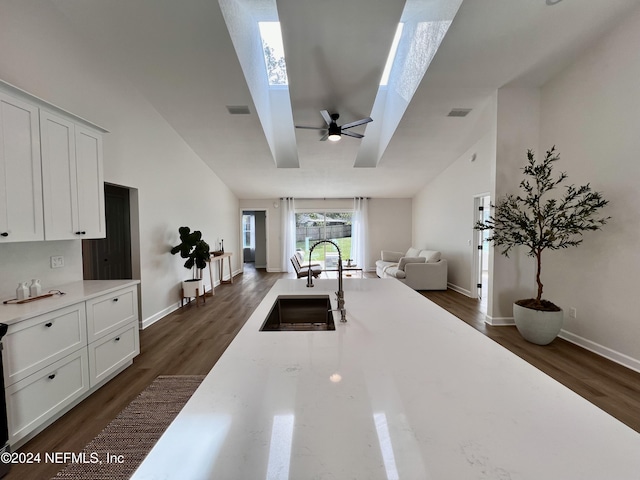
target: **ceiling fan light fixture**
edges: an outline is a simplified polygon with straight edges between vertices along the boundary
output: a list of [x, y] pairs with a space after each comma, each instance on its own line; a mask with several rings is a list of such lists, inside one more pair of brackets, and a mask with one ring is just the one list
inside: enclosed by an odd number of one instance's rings
[[328, 110], [321, 110], [321, 114], [326, 123], [326, 127], [314, 127], [298, 125], [295, 126], [296, 128], [322, 130], [327, 133], [320, 138], [320, 141], [330, 140], [330, 141], [335, 142], [339, 141], [343, 135], [358, 139], [364, 138], [364, 134], [357, 133], [350, 130], [351, 128], [366, 124], [374, 120], [370, 117], [366, 117], [340, 126], [336, 123], [340, 116], [338, 113], [329, 114]]
[[340, 140], [341, 138], [341, 129], [334, 121], [329, 125], [328, 134], [328, 140], [335, 142]]

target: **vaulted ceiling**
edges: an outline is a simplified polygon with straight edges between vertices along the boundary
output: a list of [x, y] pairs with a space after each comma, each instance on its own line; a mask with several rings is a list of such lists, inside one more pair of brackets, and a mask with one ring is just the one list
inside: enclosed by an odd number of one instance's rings
[[[457, 158], [488, 128], [485, 110], [495, 90], [506, 85], [541, 86], [638, 5], [639, 0], [565, 0], [549, 6], [550, 0], [409, 0], [407, 5], [438, 22], [446, 12], [454, 19], [402, 116], [390, 126], [372, 113], [383, 68], [399, 21], [406, 13], [404, 0], [51, 0], [79, 32], [111, 60], [175, 130], [239, 198], [376, 196], [380, 197], [410, 197]], [[257, 111], [266, 101], [250, 88], [256, 64], [242, 64], [240, 50], [251, 47], [250, 22], [267, 18], [281, 22], [289, 83], [287, 111], [266, 121]], [[319, 130], [294, 129], [292, 125], [324, 126], [320, 110], [340, 113], [340, 125], [371, 115], [373, 123], [352, 129], [365, 135], [365, 139], [345, 138], [338, 142], [320, 141]], [[248, 105], [250, 115], [229, 115], [229, 106]], [[472, 109], [465, 118], [446, 116], [454, 108]], [[284, 150], [274, 149], [273, 141], [287, 141]], [[281, 168], [291, 157], [296, 164]], [[369, 152], [379, 149], [380, 159]], [[229, 29], [230, 15], [236, 19]]]

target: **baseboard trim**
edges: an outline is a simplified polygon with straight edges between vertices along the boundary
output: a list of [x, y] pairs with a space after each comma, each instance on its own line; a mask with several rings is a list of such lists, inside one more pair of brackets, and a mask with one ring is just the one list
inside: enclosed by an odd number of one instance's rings
[[485, 323], [492, 326], [511, 326], [515, 325], [514, 317], [492, 317], [486, 314], [485, 319]]
[[[181, 307], [181, 302], [177, 302], [160, 311], [144, 320], [140, 324], [140, 329], [144, 330], [145, 329]], [[239, 269], [232, 273], [233, 277], [241, 274], [243, 272]], [[214, 281], [214, 288], [220, 285], [220, 281], [216, 278]], [[211, 288], [207, 289], [205, 284], [205, 295], [212, 290]], [[223, 281], [228, 282], [231, 277], [227, 276], [227, 278], [223, 277]]]
[[452, 290], [456, 292], [464, 295], [471, 298], [471, 292], [468, 290], [456, 285], [451, 283], [447, 283], [447, 287]]
[[163, 318], [173, 312], [180, 308], [180, 302], [175, 302], [177, 303], [173, 304], [166, 308], [147, 318], [141, 322], [141, 329], [145, 329]]
[[637, 372], [640, 372], [640, 360], [634, 358], [577, 335], [565, 330], [561, 330], [559, 337], [610, 360], [621, 365]]

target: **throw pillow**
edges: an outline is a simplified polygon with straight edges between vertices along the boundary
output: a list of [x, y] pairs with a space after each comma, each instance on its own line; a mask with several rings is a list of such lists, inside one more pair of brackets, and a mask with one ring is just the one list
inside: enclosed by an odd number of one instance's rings
[[439, 251], [422, 250], [419, 255], [426, 258], [426, 263], [434, 263], [438, 262], [441, 258], [441, 252]]
[[425, 257], [402, 257], [398, 265], [398, 270], [404, 271], [405, 269], [405, 265], [409, 263], [425, 263], [426, 259]]
[[414, 257], [418, 257], [422, 255], [418, 255], [420, 251], [416, 248], [410, 247], [407, 252], [404, 256], [413, 258]]

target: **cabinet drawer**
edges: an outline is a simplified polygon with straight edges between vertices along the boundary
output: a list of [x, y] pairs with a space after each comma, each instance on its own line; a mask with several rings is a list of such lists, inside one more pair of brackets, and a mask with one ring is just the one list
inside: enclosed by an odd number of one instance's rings
[[94, 387], [118, 369], [133, 359], [139, 352], [139, 334], [137, 322], [132, 322], [127, 326], [111, 334], [104, 337], [88, 346], [90, 385]]
[[86, 349], [82, 349], [58, 361], [39, 372], [6, 388], [7, 409], [8, 413], [9, 441], [13, 444], [70, 404], [82, 395], [89, 389], [88, 373], [88, 365]]
[[133, 321], [137, 321], [138, 317], [137, 291], [136, 287], [131, 287], [109, 294], [86, 301], [87, 315], [87, 320], [88, 342], [90, 343], [104, 336], [114, 332], [125, 325]]
[[85, 313], [85, 303], [80, 303], [11, 325], [6, 336], [3, 341], [4, 347], [4, 373], [5, 385], [10, 385], [29, 376], [44, 367], [64, 357], [86, 345], [87, 341]]

